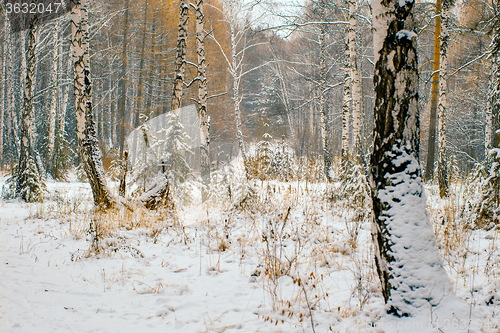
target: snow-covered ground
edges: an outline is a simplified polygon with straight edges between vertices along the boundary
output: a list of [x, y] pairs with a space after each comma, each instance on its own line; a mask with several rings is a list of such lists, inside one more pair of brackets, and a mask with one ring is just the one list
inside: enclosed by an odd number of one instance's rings
[[[350, 222], [352, 215], [341, 204], [329, 201], [324, 184], [256, 182], [257, 196], [232, 210], [202, 204], [179, 208], [174, 218], [165, 212], [152, 213], [138, 209], [132, 213], [123, 207], [112, 213], [92, 213], [90, 187], [84, 183], [68, 183], [49, 183], [47, 199], [42, 204], [28, 204], [17, 201], [0, 201], [0, 332], [330, 332], [499, 332], [498, 283], [500, 279], [500, 253], [497, 249], [499, 230], [473, 231], [462, 235], [455, 245], [444, 245], [446, 230], [437, 228], [439, 243], [442, 249], [447, 271], [461, 300], [432, 309], [418, 318], [398, 319], [384, 315], [384, 306], [373, 265], [369, 224]], [[100, 253], [93, 252], [87, 229], [92, 218], [107, 227], [101, 233]], [[444, 214], [437, 197], [430, 195], [431, 221]], [[454, 314], [447, 307], [458, 309]]]

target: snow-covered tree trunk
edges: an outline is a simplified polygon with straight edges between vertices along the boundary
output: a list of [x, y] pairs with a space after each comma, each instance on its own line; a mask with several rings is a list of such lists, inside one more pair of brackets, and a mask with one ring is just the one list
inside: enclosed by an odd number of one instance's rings
[[186, 61], [187, 39], [187, 24], [189, 17], [189, 8], [185, 0], [180, 0], [180, 11], [178, 31], [177, 50], [176, 60], [174, 85], [173, 89], [172, 98], [171, 109], [172, 111], [181, 107], [182, 101], [182, 96], [184, 80], [184, 76]]
[[500, 30], [497, 26], [494, 30], [491, 46], [491, 54], [490, 58], [491, 62], [490, 82], [488, 104], [486, 112], [485, 143], [485, 154], [489, 154], [492, 149], [499, 148], [497, 145], [497, 135], [496, 131], [500, 129], [500, 125], [499, 120], [500, 114]]
[[436, 134], [437, 109], [439, 93], [439, 78], [440, 76], [438, 72], [440, 68], [440, 46], [441, 24], [441, 10], [442, 0], [436, 0], [436, 7], [435, 11], [436, 15], [435, 24], [434, 47], [434, 52], [433, 73], [431, 89], [431, 95], [430, 118], [429, 127], [428, 146], [427, 161], [425, 173], [425, 178], [429, 180], [433, 178], [435, 156]]
[[[56, 125], [57, 103], [57, 95], [58, 89], [52, 88], [50, 92], [49, 103], [49, 114], [48, 149], [48, 156], [51, 157], [54, 151], [55, 139]], [[57, 46], [59, 33], [57, 27], [52, 33], [52, 39], [54, 42], [53, 57], [50, 65], [50, 69], [49, 73], [50, 77], [50, 85], [56, 86], [57, 82], [58, 64], [58, 52], [59, 48]], [[49, 165], [47, 169], [51, 168]]]
[[[24, 60], [26, 65], [25, 70], [23, 104], [20, 132], [20, 151], [16, 182], [16, 197], [20, 197], [24, 200], [28, 202], [41, 199], [40, 192], [40, 184], [38, 184], [41, 180], [40, 176], [42, 172], [41, 166], [36, 164], [37, 158], [34, 143], [34, 131], [35, 131], [33, 98], [34, 98], [35, 78], [35, 73], [37, 34], [37, 19], [35, 15], [30, 21], [27, 33], [27, 43]], [[36, 165], [36, 169], [32, 167]]]
[[361, 81], [358, 69], [356, 45], [356, 39], [357, 19], [356, 14], [357, 4], [356, 0], [348, 0], [349, 8], [349, 16], [348, 37], [350, 70], [352, 89], [352, 112], [353, 122], [352, 126], [353, 130], [353, 155], [357, 157], [358, 161], [361, 157], [362, 151], [361, 143], [361, 132], [362, 110], [362, 92]]
[[453, 290], [443, 267], [432, 226], [426, 213], [426, 202], [419, 160], [419, 143], [420, 139], [418, 98], [418, 64], [416, 50], [416, 36], [412, 14], [414, 5], [414, 0], [403, 1], [393, 0], [386, 1], [376, 0], [372, 3], [373, 8], [374, 48], [375, 71], [374, 76], [375, 99], [374, 104], [374, 115], [375, 121], [373, 151], [370, 158], [371, 168], [370, 183], [372, 190], [373, 213], [372, 228], [372, 235], [375, 247], [375, 259], [377, 271], [381, 281], [383, 295], [388, 307], [388, 311], [398, 316], [415, 315], [420, 311], [430, 312], [429, 307], [436, 306], [448, 296], [453, 295]]
[[91, 186], [95, 205], [100, 207], [107, 208], [112, 207], [114, 203], [106, 186], [106, 181], [102, 161], [102, 155], [98, 145], [95, 132], [95, 126], [93, 117], [91, 91], [92, 85], [90, 73], [90, 62], [88, 38], [89, 37], [88, 16], [86, 2], [88, 0], [72, 0], [74, 6], [71, 13], [72, 24], [72, 40], [74, 72], [75, 104], [76, 110], [77, 132], [77, 138], [81, 162], [85, 170]]
[[[481, 198], [476, 207], [477, 218], [476, 227], [491, 227], [491, 224], [500, 224], [500, 25], [497, 20], [492, 32], [491, 51], [490, 59], [491, 63], [489, 94], [487, 110], [488, 119], [486, 135], [486, 152], [487, 156], [486, 160], [486, 164], [489, 169], [488, 176], [481, 184]], [[499, 17], [497, 12], [495, 17]]]
[[[206, 34], [204, 31], [204, 24], [205, 24], [203, 0], [196, 0], [195, 8], [196, 12], [196, 38], [197, 60], [198, 97], [197, 106], [200, 125], [200, 156], [201, 174], [204, 185], [207, 186], [210, 184], [210, 157], [209, 146], [210, 140], [209, 135], [210, 119], [207, 113], [207, 83], [206, 70], [205, 47], [205, 42]], [[207, 200], [207, 195], [206, 191], [203, 191], [203, 201]]]
[[451, 0], [442, 0], [441, 17], [440, 50], [439, 83], [438, 116], [438, 180], [440, 197], [448, 196], [449, 192], [449, 186], [446, 144], [446, 122], [447, 100], [447, 70], [448, 64], [447, 51], [449, 39], [448, 26], [449, 28], [449, 12], [451, 4]]

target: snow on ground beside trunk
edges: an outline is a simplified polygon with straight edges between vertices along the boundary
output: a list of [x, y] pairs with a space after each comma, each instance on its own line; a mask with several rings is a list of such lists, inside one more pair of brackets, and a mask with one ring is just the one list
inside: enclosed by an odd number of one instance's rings
[[[384, 304], [378, 289], [379, 282], [373, 269], [369, 223], [349, 222], [353, 214], [344, 210], [342, 205], [332, 205], [325, 199], [325, 184], [258, 182], [256, 187], [258, 200], [239, 210], [228, 213], [214, 207], [190, 207], [179, 209], [177, 225], [168, 219], [153, 227], [119, 227], [103, 240], [104, 254], [88, 255], [90, 243], [86, 231], [90, 221], [92, 204], [90, 186], [79, 183], [48, 183], [50, 199], [42, 204], [27, 204], [17, 201], [0, 201], [0, 332], [313, 332], [328, 332], [461, 332], [458, 326], [470, 318], [442, 317], [438, 308], [414, 318], [400, 319], [384, 315]], [[499, 261], [482, 262], [481, 251], [488, 250], [494, 258], [500, 258], [494, 244], [498, 237], [494, 232], [480, 231], [471, 236], [470, 241], [477, 249], [477, 260], [463, 264], [465, 270], [475, 268], [472, 297], [476, 303], [471, 312], [472, 332], [498, 332], [497, 328], [485, 326], [498, 320], [495, 306], [483, 307], [487, 296], [494, 292], [491, 278], [482, 272], [489, 262], [490, 270], [498, 269]], [[464, 273], [445, 256], [446, 268], [461, 299], [467, 300], [467, 288], [462, 286]], [[127, 212], [124, 208], [120, 218], [125, 219]]]

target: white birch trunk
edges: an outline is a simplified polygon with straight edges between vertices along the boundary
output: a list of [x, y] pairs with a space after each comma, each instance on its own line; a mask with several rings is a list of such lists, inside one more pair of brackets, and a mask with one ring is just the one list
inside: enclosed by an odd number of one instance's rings
[[356, 0], [348, 0], [349, 6], [349, 26], [348, 30], [350, 71], [352, 88], [352, 113], [353, 125], [352, 123], [353, 131], [353, 153], [359, 163], [362, 154], [361, 139], [362, 103], [361, 89], [361, 82], [359, 74], [357, 62], [356, 39], [357, 19], [356, 14], [357, 4]]
[[[50, 90], [49, 111], [49, 117], [48, 150], [48, 156], [51, 157], [54, 151], [55, 139], [56, 124], [57, 104], [57, 97], [58, 89], [54, 88]], [[58, 52], [59, 48], [57, 47], [58, 39], [58, 29], [54, 29], [53, 34], [54, 48], [53, 53], [53, 57], [49, 71], [50, 75], [49, 84], [54, 86], [57, 84], [58, 62]]]
[[[13, 127], [13, 118], [15, 117], [12, 99], [13, 97], [11, 92], [12, 88], [11, 80], [5, 80], [5, 90], [4, 109], [6, 120], [6, 137], [9, 138], [14, 149], [14, 156], [18, 156], [18, 151], [17, 147], [18, 139], [14, 128]], [[7, 78], [12, 77], [13, 73], [12, 68], [12, 64], [11, 51], [13, 48], [9, 19], [6, 17], [4, 20], [4, 30], [6, 34], [5, 51], [5, 72]]]
[[438, 109], [438, 180], [440, 197], [448, 196], [449, 192], [449, 186], [446, 145], [446, 122], [447, 100], [447, 69], [448, 65], [447, 52], [449, 37], [448, 29], [449, 25], [449, 20], [450, 0], [442, 0], [441, 17], [440, 48], [439, 86]]
[[[210, 121], [207, 112], [207, 85], [206, 70], [205, 47], [205, 41], [206, 35], [204, 31], [204, 27], [205, 21], [203, 0], [196, 0], [195, 11], [196, 9], [196, 39], [197, 57], [198, 99], [198, 113], [200, 124], [200, 157], [201, 175], [205, 186], [210, 185], [210, 158], [209, 145], [210, 141], [209, 134]], [[203, 202], [207, 199], [208, 194], [203, 190]]]
[[102, 156], [97, 142], [93, 117], [91, 92], [92, 84], [90, 73], [90, 62], [88, 38], [89, 38], [88, 16], [86, 0], [72, 0], [74, 4], [71, 16], [72, 20], [72, 35], [73, 61], [75, 73], [74, 83], [77, 126], [77, 137], [81, 161], [85, 170], [91, 186], [95, 205], [105, 208], [113, 207], [114, 203], [106, 187], [106, 181], [102, 164]]
[[374, 115], [375, 121], [373, 151], [370, 158], [373, 211], [372, 236], [374, 242], [376, 268], [382, 284], [382, 293], [387, 304], [388, 311], [398, 316], [410, 316], [429, 312], [429, 307], [442, 308], [451, 313], [455, 309], [448, 309], [443, 303], [456, 304], [452, 286], [443, 267], [432, 226], [426, 212], [426, 201], [422, 178], [422, 171], [419, 162], [419, 144], [420, 140], [418, 98], [418, 66], [413, 14], [414, 0], [402, 2], [395, 0], [384, 1], [376, 0], [372, 2], [373, 14], [375, 71], [374, 76], [375, 99], [374, 104]]
[[180, 108], [182, 104], [182, 96], [184, 80], [184, 76], [186, 61], [187, 37], [187, 24], [189, 17], [189, 8], [185, 0], [180, 0], [180, 11], [178, 33], [177, 49], [176, 62], [176, 66], [173, 92], [172, 95], [171, 111]]
[[326, 102], [327, 81], [326, 46], [325, 38], [326, 36], [326, 28], [324, 25], [320, 25], [319, 44], [320, 49], [319, 58], [320, 86], [319, 85], [320, 101], [321, 127], [322, 146], [324, 162], [324, 172], [327, 179], [330, 183], [332, 181], [331, 172], [331, 153], [328, 144], [329, 127], [328, 120], [328, 112]]
[[342, 115], [342, 148], [341, 153], [343, 158], [347, 158], [350, 153], [349, 142], [349, 128], [350, 108], [350, 104], [352, 100], [351, 93], [351, 67], [349, 42], [350, 36], [347, 30], [346, 36], [345, 49], [345, 62], [343, 94]]
[[235, 34], [235, 29], [233, 24], [230, 28], [231, 40], [232, 69], [233, 83], [233, 98], [235, 117], [236, 121], [237, 137], [240, 149], [243, 159], [245, 163], [245, 167], [247, 170], [248, 159], [245, 148], [242, 130], [241, 112], [240, 110], [241, 98], [239, 94], [239, 87], [241, 78], [236, 71], [236, 68], [238, 68], [237, 57], [236, 45]]
[[[3, 167], [4, 161], [4, 139], [3, 141], [4, 133], [5, 115], [6, 109], [4, 104], [5, 102], [5, 86], [7, 69], [6, 66], [7, 60], [6, 62], [7, 54], [8, 50], [7, 49], [9, 43], [7, 42], [8, 38], [8, 29], [3, 28], [3, 36], [1, 53], [0, 60], [0, 169], [4, 168]], [[6, 16], [3, 19], [5, 23], [7, 20]]]
[[[20, 132], [20, 150], [16, 184], [16, 196], [28, 202], [32, 200], [30, 190], [25, 189], [29, 181], [27, 177], [26, 172], [32, 162], [36, 163], [37, 159], [34, 148], [34, 109], [33, 102], [35, 82], [36, 45], [36, 29], [37, 23], [35, 17], [29, 24], [27, 32], [28, 41], [25, 53], [24, 62], [25, 66], [24, 68], [25, 72], [24, 85], [23, 105]], [[40, 165], [37, 165], [37, 172], [39, 176], [42, 172]]]

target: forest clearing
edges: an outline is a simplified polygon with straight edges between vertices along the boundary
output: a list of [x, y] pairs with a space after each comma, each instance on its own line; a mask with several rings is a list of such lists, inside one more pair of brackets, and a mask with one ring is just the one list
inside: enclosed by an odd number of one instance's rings
[[496, 0], [481, 1], [315, 0], [291, 1], [232, 0], [0, 0], [0, 332], [17, 332], [500, 332], [500, 3]]

